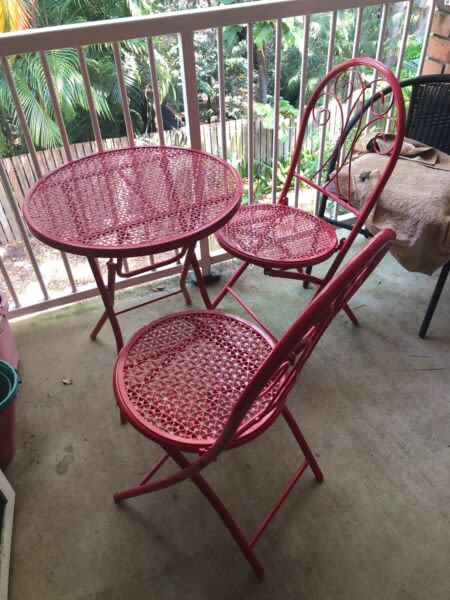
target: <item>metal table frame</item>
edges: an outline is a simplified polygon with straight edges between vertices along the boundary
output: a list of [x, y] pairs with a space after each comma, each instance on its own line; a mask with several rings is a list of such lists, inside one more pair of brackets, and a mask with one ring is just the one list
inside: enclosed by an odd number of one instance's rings
[[[29, 191], [23, 205], [24, 218], [33, 234], [42, 242], [59, 250], [85, 256], [87, 258], [104, 305], [105, 309], [91, 333], [91, 338], [95, 339], [105, 323], [109, 318], [115, 338], [118, 353], [124, 344], [118, 316], [133, 309], [138, 308], [181, 292], [189, 305], [192, 301], [186, 286], [186, 280], [189, 267], [193, 269], [204, 304], [208, 309], [212, 306], [195, 251], [197, 242], [218, 230], [235, 214], [239, 207], [242, 195], [242, 181], [235, 169], [225, 161], [215, 156], [198, 150], [163, 146], [125, 148], [96, 153], [67, 163], [49, 173], [38, 181]], [[146, 240], [133, 243], [126, 242], [108, 246], [82, 241], [65, 239], [52, 231], [33, 217], [30, 207], [40, 187], [49, 177], [53, 177], [63, 169], [74, 169], [90, 160], [107, 161], [107, 155], [112, 156], [120, 152], [130, 161], [135, 158], [132, 153], [141, 153], [141, 159], [145, 153], [158, 155], [170, 185], [170, 202], [179, 201], [177, 184], [168, 168], [168, 157], [176, 162], [178, 156], [180, 161], [188, 156], [192, 163], [191, 168], [195, 169], [193, 183], [196, 194], [207, 194], [204, 189], [207, 176], [196, 179], [203, 162], [220, 170], [215, 175], [220, 178], [221, 171], [232, 178], [233, 188], [228, 190], [228, 179], [224, 182], [226, 206], [221, 208], [219, 213], [201, 223], [196, 229], [186, 228], [177, 234], [160, 239]], [[184, 257], [184, 264], [181, 272], [179, 289], [122, 310], [116, 311], [114, 307], [117, 276], [127, 278], [153, 271], [163, 266], [181, 261]], [[128, 258], [159, 254], [169, 251], [176, 251], [173, 257], [133, 270], [124, 269], [124, 261]], [[147, 203], [155, 194], [153, 189], [150, 194], [145, 190], [145, 203], [133, 187], [133, 201], [148, 209]], [[108, 258], [106, 283], [98, 262], [98, 258]], [[101, 189], [98, 196], [103, 200], [120, 191], [111, 190], [107, 181], [107, 193], [103, 197]], [[205, 210], [209, 200], [208, 196], [196, 205], [196, 210]], [[81, 212], [84, 218], [85, 210], [81, 204]], [[96, 187], [91, 194], [96, 195]]]

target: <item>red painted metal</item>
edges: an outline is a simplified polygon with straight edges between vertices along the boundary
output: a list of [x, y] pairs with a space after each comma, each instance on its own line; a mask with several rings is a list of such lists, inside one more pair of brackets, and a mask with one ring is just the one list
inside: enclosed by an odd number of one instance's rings
[[301, 209], [279, 204], [253, 204], [241, 207], [237, 213], [229, 223], [216, 234], [219, 241], [223, 248], [243, 260], [263, 267], [284, 269], [289, 268], [295, 268], [312, 265], [327, 259], [335, 252], [338, 246], [338, 241], [336, 233], [332, 226], [325, 221]]
[[19, 355], [15, 339], [8, 320], [8, 301], [6, 293], [0, 290], [0, 359], [7, 362], [17, 369], [19, 362]]
[[215, 308], [221, 301], [226, 294], [232, 287], [235, 281], [237, 281], [243, 272], [248, 268], [249, 264], [248, 262], [243, 262], [233, 275], [232, 277], [222, 289], [218, 295], [212, 303], [212, 307]]
[[[177, 261], [185, 255], [185, 267], [181, 273], [180, 288], [188, 304], [190, 299], [186, 286], [187, 269], [193, 266], [205, 305], [209, 308], [211, 304], [195, 254], [196, 242], [217, 230], [229, 220], [239, 208], [242, 192], [242, 182], [234, 168], [219, 157], [196, 150], [171, 147], [146, 146], [100, 152], [65, 164], [39, 180], [28, 193], [23, 206], [24, 217], [33, 234], [41, 241], [60, 250], [87, 256], [105, 306], [105, 312], [90, 335], [94, 340], [108, 317], [112, 325], [118, 350], [123, 346], [123, 339], [114, 309], [115, 276], [127, 277], [156, 269], [160, 266]], [[128, 273], [122, 271], [122, 260], [128, 257], [143, 256], [181, 249], [171, 258]], [[108, 267], [108, 281], [106, 286], [96, 262], [96, 258], [111, 258]]]
[[[312, 95], [304, 112], [289, 170], [277, 205], [255, 204], [241, 207], [232, 220], [216, 233], [219, 244], [232, 255], [244, 261], [263, 267], [268, 275], [306, 281], [323, 286], [336, 272], [387, 182], [397, 161], [404, 137], [405, 115], [403, 96], [397, 80], [389, 68], [374, 59], [366, 58], [354, 58], [331, 70]], [[369, 131], [378, 131], [378, 138], [383, 138], [387, 122], [391, 124], [396, 137], [385, 168], [363, 207], [356, 208], [350, 204], [350, 183], [356, 142]], [[334, 229], [323, 219], [298, 208], [288, 207], [288, 196], [294, 177], [356, 214], [356, 223], [346, 239], [338, 242]], [[323, 159], [312, 176], [308, 178], [297, 172], [297, 168], [308, 125], [312, 120], [313, 129], [325, 136], [325, 150]], [[303, 269], [325, 261], [334, 255], [334, 259], [324, 278], [318, 281]], [[230, 280], [213, 303], [215, 308], [243, 273], [241, 268]], [[340, 126], [337, 136], [331, 126], [331, 105], [338, 115]], [[362, 115], [348, 137], [343, 136], [348, 124], [359, 111]], [[348, 169], [348, 188], [342, 189], [338, 176], [344, 168]], [[333, 156], [337, 157], [336, 168], [328, 180], [324, 181], [328, 166]], [[362, 107], [371, 99], [369, 122], [363, 121]], [[386, 96], [379, 92], [377, 102], [373, 102], [374, 94], [391, 85], [392, 94]], [[358, 320], [346, 304], [344, 308], [355, 325]], [[249, 311], [248, 306], [242, 299], [242, 305]]]
[[[285, 405], [289, 393], [306, 361], [329, 324], [367, 278], [385, 254], [396, 234], [387, 230], [377, 235], [326, 284], [296, 321], [277, 343], [265, 331], [239, 317], [214, 310], [194, 310], [177, 313], [156, 320], [138, 331], [122, 349], [116, 362], [113, 381], [116, 400], [125, 417], [139, 432], [162, 447], [180, 467], [179, 471], [157, 480], [150, 480], [166, 459], [161, 459], [137, 486], [114, 493], [114, 499], [119, 501], [165, 488], [190, 478], [208, 499], [223, 521], [258, 575], [262, 575], [263, 569], [252, 549], [308, 465], [319, 482], [323, 480], [322, 472], [297, 423]], [[282, 414], [303, 454], [300, 466], [249, 542], [244, 536], [222, 503], [199, 473], [222, 452], [248, 443], [263, 433]], [[199, 457], [190, 463], [181, 452], [196, 452]]]
[[[228, 293], [230, 293], [235, 299], [250, 315], [256, 322], [273, 340], [277, 341], [277, 336], [267, 327], [253, 310], [245, 304], [239, 295], [233, 290], [231, 286], [228, 289]], [[249, 263], [243, 263], [244, 265]]]
[[4, 410], [0, 410], [0, 469], [5, 469], [12, 460], [14, 456], [16, 448], [16, 400], [14, 399]]
[[239, 206], [243, 186], [238, 174], [230, 165], [218, 157], [195, 150], [173, 147], [146, 146], [112, 150], [94, 154], [65, 164], [39, 180], [28, 194], [23, 207], [24, 216], [33, 234], [44, 243], [59, 249], [81, 255], [110, 258], [141, 256], [165, 252], [190, 245], [218, 229]]
[[13, 458], [15, 453], [16, 445], [16, 396], [20, 382], [20, 378], [15, 368], [10, 364], [0, 359], [0, 469], [5, 469]]

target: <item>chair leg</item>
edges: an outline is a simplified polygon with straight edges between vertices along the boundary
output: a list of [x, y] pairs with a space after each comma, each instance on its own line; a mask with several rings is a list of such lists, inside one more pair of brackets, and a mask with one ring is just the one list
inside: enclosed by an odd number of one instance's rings
[[[323, 219], [325, 214], [327, 201], [328, 199], [326, 195], [322, 194], [320, 198], [319, 205], [319, 209], [317, 215], [318, 216]], [[308, 290], [309, 286], [309, 281], [304, 279], [303, 284], [303, 288]], [[311, 275], [312, 271], [312, 266], [310, 266], [305, 269], [305, 272], [309, 275]]]
[[[249, 543], [228, 511], [223, 503], [207, 482], [201, 475], [197, 473], [191, 476], [191, 480], [203, 494], [217, 513], [240, 548], [259, 578], [263, 577], [264, 569], [254, 553]], [[115, 502], [119, 503], [123, 500], [142, 495], [148, 493], [148, 482], [166, 461], [169, 456], [183, 469], [189, 466], [189, 461], [184, 457], [182, 453], [172, 449], [167, 449], [167, 453], [157, 462], [142, 480], [135, 487], [116, 492], [113, 497]]]
[[[107, 283], [106, 289], [111, 299], [111, 303], [114, 307], [115, 293], [115, 285], [117, 266], [113, 259], [109, 259], [107, 265], [108, 272]], [[95, 326], [91, 332], [90, 336], [92, 340], [95, 340], [103, 326], [108, 319], [108, 312], [105, 310]]]
[[192, 301], [189, 293], [187, 289], [186, 282], [188, 272], [191, 260], [192, 253], [195, 252], [195, 244], [193, 248], [188, 248], [185, 256], [183, 268], [180, 277], [180, 283], [179, 283], [181, 291], [185, 299], [186, 304], [191, 305]]
[[134, 487], [123, 490], [118, 491], [114, 493], [113, 497], [115, 502], [119, 503], [123, 500], [129, 499], [141, 495], [148, 493], [148, 482], [153, 476], [163, 465], [169, 457], [169, 453], [166, 453], [155, 463], [151, 469], [139, 483]]
[[[342, 308], [347, 315], [354, 326], [359, 326], [359, 322], [356, 316], [347, 303], [345, 303]], [[323, 281], [322, 279], [318, 285], [318, 288], [315, 295], [317, 295], [326, 284], [328, 283], [329, 279], [324, 279]], [[313, 279], [311, 275], [311, 281], [314, 282], [314, 277]]]
[[297, 442], [317, 480], [317, 481], [322, 482], [324, 477], [316, 459], [305, 439], [294, 417], [287, 407], [285, 406], [282, 413], [285, 420]]
[[[260, 524], [252, 537], [248, 541], [223, 503], [204, 478], [198, 473], [193, 474], [190, 478], [212, 506], [249, 562], [258, 577], [263, 578], [264, 568], [252, 550], [287, 498], [297, 482], [309, 466], [318, 481], [323, 482], [323, 474], [297, 423], [289, 410], [284, 406], [283, 415], [305, 458], [289, 481], [275, 503]], [[182, 470], [191, 464], [182, 453], [173, 449], [166, 448], [166, 453], [152, 468], [149, 472], [135, 487], [114, 493], [114, 500], [118, 503], [123, 500], [145, 494], [150, 492], [148, 482], [170, 456]]]
[[195, 252], [192, 252], [190, 260], [197, 282], [198, 287], [205, 305], [206, 309], [212, 309], [213, 305], [209, 297], [206, 287], [201, 269], [195, 254]]
[[[311, 275], [312, 271], [312, 266], [308, 266], [305, 270], [305, 273], [309, 275]], [[311, 283], [307, 280], [304, 280], [303, 283], [303, 287], [304, 289], [308, 289], [309, 287], [309, 283]]]
[[[226, 508], [223, 503], [206, 481], [200, 474], [195, 474], [190, 478], [193, 482], [206, 498], [219, 516], [238, 545], [252, 567], [258, 577], [262, 578], [264, 572], [264, 568], [252, 550], [247, 540]], [[172, 450], [168, 450], [171, 457], [182, 469], [190, 464], [185, 457], [179, 452]]]
[[224, 286], [212, 303], [214, 310], [220, 303], [225, 296], [247, 268], [250, 264], [247, 262], [243, 262], [239, 268], [235, 272], [233, 275]]
[[442, 292], [444, 286], [450, 271], [450, 262], [448, 262], [442, 269], [439, 276], [424, 318], [419, 331], [419, 337], [424, 338], [426, 335]]
[[249, 541], [249, 545], [253, 548], [256, 544], [287, 498], [297, 482], [309, 466], [310, 466], [318, 482], [323, 482], [323, 474], [317, 462], [302, 433], [291, 412], [285, 406], [283, 410], [283, 415], [305, 458], [300, 465], [285, 487], [275, 503], [269, 511]]
[[351, 321], [354, 326], [358, 326], [359, 324], [357, 318], [354, 313], [347, 304], [344, 304], [343, 309]]

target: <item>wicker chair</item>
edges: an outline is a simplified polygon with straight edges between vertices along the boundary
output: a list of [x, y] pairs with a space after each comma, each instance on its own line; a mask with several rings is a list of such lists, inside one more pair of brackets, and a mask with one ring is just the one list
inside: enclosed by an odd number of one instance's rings
[[[411, 88], [411, 94], [407, 116], [405, 131], [405, 136], [434, 147], [450, 155], [450, 75], [428, 75], [409, 79], [400, 82], [401, 88]], [[419, 336], [424, 338], [427, 332], [444, 286], [450, 271], [450, 261], [442, 267], [441, 271], [419, 331]], [[322, 195], [319, 211], [319, 216], [324, 217], [326, 207], [327, 197]], [[348, 135], [358, 121], [359, 113], [349, 123], [345, 135]], [[348, 229], [353, 226], [327, 218], [329, 223]], [[328, 174], [332, 173], [335, 167], [336, 157], [329, 163]], [[365, 228], [359, 232], [367, 237], [372, 236]], [[389, 94], [392, 88], [388, 87], [384, 90], [384, 94]], [[362, 110], [368, 110], [370, 106], [369, 100]]]

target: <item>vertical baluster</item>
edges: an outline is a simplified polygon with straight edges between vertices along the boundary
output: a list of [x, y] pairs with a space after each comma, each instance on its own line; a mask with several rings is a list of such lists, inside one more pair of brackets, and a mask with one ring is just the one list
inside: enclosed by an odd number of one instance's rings
[[8, 61], [6, 57], [2, 57], [2, 62], [6, 78], [22, 130], [25, 141], [30, 154], [37, 178], [41, 178], [42, 173], [35, 148], [22, 106], [18, 94]]
[[[22, 130], [37, 178], [42, 177], [42, 171], [24, 112], [22, 107], [11, 71], [7, 59], [3, 57], [2, 61], [5, 74]], [[48, 299], [48, 292], [45, 285], [32, 247], [29, 243], [28, 232], [23, 222], [20, 212], [14, 214], [18, 225], [22, 233], [31, 262], [45, 299]], [[72, 273], [71, 268], [66, 255], [61, 253], [62, 258], [69, 281], [73, 292], [75, 292], [76, 288]], [[10, 188], [8, 179], [8, 186], [11, 190], [13, 196], [12, 188]], [[25, 236], [22, 232], [25, 231]]]
[[[355, 32], [352, 51], [352, 59], [355, 59], [359, 54], [359, 50], [362, 24], [364, 8], [357, 8], [355, 28]], [[354, 73], [352, 73], [349, 82], [349, 88], [350, 94], [347, 102], [345, 107], [344, 118], [344, 123], [346, 122], [349, 116], [349, 112], [352, 106], [353, 94]], [[342, 150], [342, 152], [345, 152], [345, 146]]]
[[[44, 51], [40, 51], [39, 54], [51, 100], [56, 120], [60, 133], [65, 151], [67, 161], [72, 161], [72, 154], [62, 114], [57, 97], [47, 58]], [[61, 255], [72, 290], [75, 293], [77, 289], [66, 253], [61, 253]]]
[[0, 255], [0, 271], [7, 286], [13, 300], [16, 309], [20, 307], [21, 305], [14, 287], [3, 261], [3, 259]]
[[405, 12], [403, 28], [401, 42], [397, 61], [396, 70], [395, 74], [398, 79], [400, 78], [402, 65], [408, 37], [409, 26], [412, 12], [413, 4], [413, 0], [408, 0], [406, 3], [406, 12]]
[[376, 52], [375, 59], [379, 61], [382, 57], [383, 46], [384, 42], [389, 6], [387, 3], [383, 3], [382, 8], [382, 12], [380, 25], [377, 42]]
[[150, 76], [155, 110], [159, 140], [161, 146], [165, 146], [164, 129], [163, 120], [158, 86], [157, 69], [153, 41], [150, 35], [147, 39], [148, 55], [150, 72]]
[[[357, 10], [356, 16], [355, 31], [352, 52], [352, 59], [356, 58], [359, 53], [359, 47], [360, 43], [363, 14], [364, 8], [360, 6]], [[350, 95], [345, 107], [344, 118], [344, 122], [346, 124], [352, 104], [353, 94], [353, 90], [354, 74], [352, 73], [349, 83]], [[339, 203], [334, 202], [332, 218], [337, 220], [339, 209]], [[341, 163], [345, 155], [345, 144], [344, 144], [341, 151]]]
[[51, 99], [56, 121], [60, 132], [66, 156], [67, 161], [71, 161], [73, 158], [61, 110], [59, 104], [48, 62], [46, 55], [44, 51], [40, 51], [39, 54]]
[[275, 63], [274, 86], [274, 118], [273, 141], [272, 172], [272, 202], [275, 203], [277, 195], [277, 181], [278, 161], [279, 139], [279, 116], [281, 80], [281, 54], [282, 32], [282, 20], [277, 18], [275, 30]]
[[430, 11], [428, 15], [425, 29], [423, 43], [418, 67], [417, 72], [417, 76], [420, 76], [422, 73], [424, 63], [426, 56], [427, 47], [432, 25], [433, 20], [436, 6], [436, 0], [431, 0], [430, 5]]
[[[179, 45], [181, 65], [183, 90], [184, 106], [190, 146], [197, 149], [201, 149], [201, 139], [200, 118], [198, 100], [198, 93], [194, 41], [194, 36], [193, 32], [187, 32], [179, 34]], [[209, 276], [211, 267], [211, 259], [209, 249], [209, 242], [208, 238], [204, 238], [200, 243], [201, 264], [204, 276]]]
[[[299, 108], [298, 106], [299, 113], [298, 117], [297, 134], [300, 130], [301, 122], [303, 115], [305, 103], [305, 96], [307, 72], [309, 36], [310, 24], [310, 15], [303, 16], [304, 22], [304, 34], [302, 48], [302, 58], [300, 82], [299, 97]], [[298, 207], [299, 193], [299, 182], [298, 178], [295, 178], [294, 188], [295, 200], [295, 207]], [[301, 155], [300, 155], [297, 167], [298, 172], [301, 170]], [[307, 131], [305, 137], [309, 138], [308, 129]]]
[[356, 17], [355, 32], [353, 45], [352, 52], [352, 59], [356, 58], [359, 54], [359, 48], [360, 44], [361, 32], [363, 17], [364, 9], [365, 8], [361, 7], [357, 9]]
[[32, 247], [30, 241], [28, 232], [24, 223], [12, 188], [2, 160], [0, 160], [0, 177], [7, 197], [21, 234], [35, 274], [42, 292], [45, 300], [49, 300], [49, 295], [39, 267]]
[[218, 68], [219, 98], [220, 123], [221, 131], [222, 156], [226, 161], [227, 157], [226, 121], [225, 94], [224, 60], [223, 45], [223, 28], [217, 28], [217, 46]]
[[248, 109], [247, 113], [248, 127], [248, 199], [249, 203], [253, 203], [254, 166], [254, 117], [253, 94], [253, 64], [254, 60], [253, 43], [253, 24], [248, 22], [247, 27], [247, 99]]
[[198, 100], [198, 92], [196, 72], [195, 52], [194, 43], [193, 32], [179, 34], [180, 59], [181, 59], [184, 108], [186, 116], [186, 124], [188, 131], [190, 145], [192, 148], [201, 149], [201, 141], [200, 120]]
[[[114, 60], [116, 68], [124, 118], [126, 129], [128, 143], [130, 147], [134, 147], [135, 145], [131, 115], [129, 107], [129, 101], [125, 81], [124, 79], [122, 63], [120, 55], [120, 47], [118, 42], [113, 42], [112, 44]], [[125, 272], [129, 272], [129, 266], [127, 258], [124, 258], [123, 265]]]
[[90, 117], [98, 151], [101, 152], [104, 150], [102, 137], [92, 91], [90, 79], [84, 54], [82, 47], [77, 47], [77, 53], [87, 99], [89, 108]]
[[[326, 70], [326, 74], [328, 74], [332, 68], [333, 54], [335, 38], [337, 18], [337, 12], [333, 11], [331, 16], [330, 31], [329, 37]], [[323, 125], [321, 132], [319, 152], [318, 168], [322, 165], [324, 158], [326, 141], [327, 125]], [[317, 214], [318, 210], [320, 196], [320, 192], [317, 190], [315, 204], [315, 214]], [[328, 95], [325, 95], [324, 102], [324, 110], [327, 111], [329, 104], [329, 100]], [[317, 175], [316, 181], [318, 185], [320, 185], [322, 177], [321, 169]]]
[[[401, 71], [403, 64], [403, 60], [406, 47], [411, 16], [413, 5], [413, 0], [409, 0], [405, 3], [406, 5], [406, 10], [404, 14], [404, 18], [402, 34], [399, 51], [397, 59], [395, 74], [398, 80], [400, 79]], [[385, 129], [385, 133], [388, 133], [390, 129], [391, 120], [393, 113], [393, 109], [391, 109], [386, 120]]]
[[[375, 59], [379, 61], [382, 57], [382, 54], [385, 36], [389, 6], [386, 2], [382, 6], [382, 12], [380, 25], [377, 42], [376, 52]], [[369, 122], [372, 116], [370, 108], [367, 111], [366, 124]], [[371, 87], [371, 95], [373, 96], [376, 91], [376, 83], [373, 83]], [[373, 74], [374, 79], [377, 75], [377, 72], [374, 69]]]
[[112, 44], [114, 58], [118, 79], [120, 93], [124, 117], [128, 140], [128, 144], [133, 148], [135, 145], [131, 115], [129, 107], [129, 101], [125, 82], [123, 74], [122, 61], [121, 62], [119, 43], [114, 41]]
[[[158, 81], [158, 72], [156, 67], [155, 50], [151, 36], [147, 36], [148, 63], [150, 70], [150, 82], [152, 86], [153, 102], [155, 108], [156, 122], [156, 126], [158, 133], [159, 142], [161, 146], [165, 146], [164, 131], [164, 124], [162, 116], [161, 101], [159, 94]], [[155, 259], [153, 255], [150, 255], [149, 258], [151, 266], [155, 264]]]

